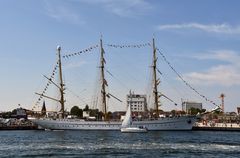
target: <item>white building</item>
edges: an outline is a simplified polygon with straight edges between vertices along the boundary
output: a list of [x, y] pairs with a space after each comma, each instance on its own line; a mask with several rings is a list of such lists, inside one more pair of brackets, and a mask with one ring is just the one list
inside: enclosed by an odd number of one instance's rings
[[83, 111], [83, 118], [89, 118], [90, 116], [90, 111]]
[[132, 94], [130, 98], [130, 95], [127, 95], [127, 104], [128, 106], [131, 105], [131, 110], [134, 112], [144, 112], [146, 110], [147, 106], [147, 104], [146, 95]]
[[182, 102], [182, 110], [188, 113], [188, 111], [192, 108], [193, 108], [197, 109], [202, 110], [202, 103], [193, 102], [185, 101], [187, 102]]

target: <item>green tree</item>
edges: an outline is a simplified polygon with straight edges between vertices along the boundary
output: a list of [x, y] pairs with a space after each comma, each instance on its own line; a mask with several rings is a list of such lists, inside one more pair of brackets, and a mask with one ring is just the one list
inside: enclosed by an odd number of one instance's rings
[[85, 107], [83, 110], [84, 111], [89, 111], [89, 107], [87, 103]]
[[201, 111], [201, 110], [197, 108], [191, 108], [189, 111], [191, 115], [195, 115], [202, 112]]
[[102, 120], [102, 118], [104, 115], [105, 114], [101, 111], [99, 112], [98, 113], [97, 118], [98, 120]]
[[108, 120], [113, 118], [112, 114], [113, 113], [109, 111], [107, 114], [107, 118]]
[[74, 115], [78, 117], [78, 118], [82, 118], [83, 114], [83, 110], [78, 107], [79, 106], [75, 106], [71, 108], [70, 113], [72, 115]]
[[94, 116], [97, 117], [99, 110], [97, 109], [90, 109], [90, 116]]
[[15, 109], [13, 110], [12, 110], [11, 114], [14, 115], [18, 114], [17, 113], [17, 110]]

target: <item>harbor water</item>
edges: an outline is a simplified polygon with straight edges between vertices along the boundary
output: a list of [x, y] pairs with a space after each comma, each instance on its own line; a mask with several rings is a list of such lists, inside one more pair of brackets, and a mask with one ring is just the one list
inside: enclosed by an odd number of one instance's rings
[[21, 130], [23, 131], [0, 131], [0, 157], [239, 157], [240, 153], [240, 132], [214, 131], [159, 131], [155, 132], [151, 131], [147, 133], [122, 133], [119, 131], [47, 131], [35, 130], [27, 131]]

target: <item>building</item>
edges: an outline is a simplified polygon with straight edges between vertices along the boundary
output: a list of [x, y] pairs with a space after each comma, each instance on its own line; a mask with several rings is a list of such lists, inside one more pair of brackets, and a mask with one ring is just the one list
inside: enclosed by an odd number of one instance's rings
[[128, 107], [130, 104], [132, 112], [144, 112], [146, 110], [147, 106], [147, 102], [146, 95], [133, 94], [130, 96], [131, 95], [127, 95], [127, 103]]
[[240, 115], [240, 107], [237, 107], [237, 115]]
[[89, 110], [87, 111], [83, 111], [83, 118], [89, 118], [90, 116], [90, 111]]
[[25, 118], [26, 120], [27, 117], [26, 110], [20, 107], [21, 108], [14, 109], [11, 115], [12, 118], [18, 118], [16, 119]]
[[186, 112], [187, 114], [188, 112], [191, 108], [195, 108], [196, 109], [202, 110], [202, 103], [193, 102], [185, 101], [186, 102], [182, 102], [182, 110]]

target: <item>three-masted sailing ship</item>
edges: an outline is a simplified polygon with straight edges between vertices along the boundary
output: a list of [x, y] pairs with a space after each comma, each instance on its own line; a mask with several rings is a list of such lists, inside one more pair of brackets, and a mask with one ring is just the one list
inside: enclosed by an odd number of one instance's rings
[[[105, 86], [104, 70], [105, 66], [104, 51], [103, 46], [102, 39], [100, 39], [100, 50], [101, 56], [100, 60], [101, 80], [101, 99], [102, 109], [101, 109], [104, 114], [104, 119], [99, 121], [95, 120], [74, 119], [70, 119], [66, 118], [64, 110], [64, 89], [65, 91], [64, 84], [62, 78], [61, 55], [61, 48], [60, 46], [57, 48], [58, 56], [59, 75], [60, 79], [60, 84], [56, 85], [59, 90], [61, 95], [60, 100], [55, 99], [48, 97], [50, 99], [57, 101], [61, 104], [60, 117], [56, 119], [48, 118], [29, 118], [32, 122], [46, 129], [55, 130], [120, 130], [122, 122], [120, 120], [116, 121], [108, 120], [107, 115], [107, 110], [106, 99], [107, 95], [105, 90]], [[191, 130], [194, 123], [196, 122], [197, 118], [196, 116], [190, 116], [186, 115], [173, 117], [159, 117], [159, 93], [158, 89], [159, 79], [157, 79], [157, 75], [156, 71], [157, 71], [156, 65], [157, 61], [156, 52], [155, 42], [153, 38], [152, 46], [153, 48], [153, 63], [152, 67], [153, 75], [153, 88], [152, 92], [154, 97], [155, 117], [138, 120], [133, 120], [132, 127], [136, 127], [143, 126], [150, 130]], [[46, 95], [40, 94], [43, 97], [47, 97]]]

